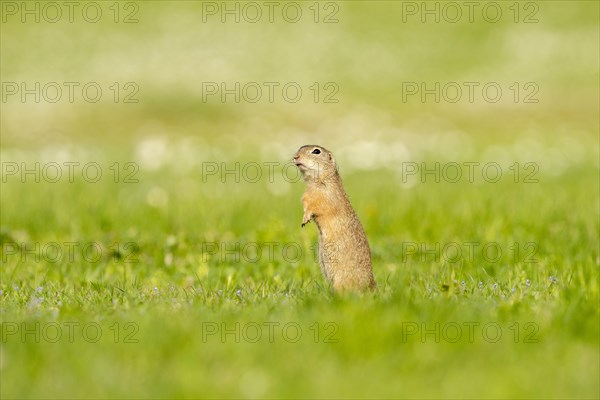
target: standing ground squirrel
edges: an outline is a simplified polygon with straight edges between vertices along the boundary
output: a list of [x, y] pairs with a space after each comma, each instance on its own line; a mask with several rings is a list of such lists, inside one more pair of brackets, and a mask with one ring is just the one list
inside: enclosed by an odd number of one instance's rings
[[304, 145], [296, 153], [293, 160], [303, 175], [306, 187], [302, 200], [304, 208], [302, 227], [313, 219], [317, 226], [319, 233], [319, 262], [322, 272], [334, 291], [357, 290], [376, 289], [376, 284], [373, 275], [370, 249], [363, 227], [351, 205], [342, 183], [335, 161], [331, 152], [321, 146], [313, 145]]

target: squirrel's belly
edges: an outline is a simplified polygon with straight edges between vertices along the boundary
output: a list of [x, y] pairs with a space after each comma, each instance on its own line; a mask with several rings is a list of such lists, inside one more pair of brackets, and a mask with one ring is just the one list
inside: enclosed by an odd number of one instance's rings
[[[321, 220], [319, 226], [319, 264], [322, 272], [331, 285], [335, 287], [349, 287], [368, 288], [374, 285], [369, 247], [362, 229], [353, 229], [331, 220], [325, 222]], [[363, 235], [356, 235], [357, 231]]]

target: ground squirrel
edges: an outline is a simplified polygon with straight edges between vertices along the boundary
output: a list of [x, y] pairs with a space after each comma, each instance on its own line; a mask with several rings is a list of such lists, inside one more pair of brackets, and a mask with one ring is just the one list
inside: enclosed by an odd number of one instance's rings
[[302, 228], [313, 218], [319, 231], [319, 263], [323, 274], [335, 292], [350, 290], [376, 289], [376, 284], [373, 275], [370, 249], [363, 227], [351, 205], [342, 183], [335, 161], [331, 152], [321, 146], [313, 145], [304, 145], [296, 152], [293, 161], [302, 173], [306, 186], [302, 199], [304, 208]]

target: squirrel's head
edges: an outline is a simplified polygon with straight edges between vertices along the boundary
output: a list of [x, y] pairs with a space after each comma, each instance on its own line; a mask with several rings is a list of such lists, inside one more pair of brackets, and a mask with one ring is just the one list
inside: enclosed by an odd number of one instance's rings
[[321, 146], [315, 145], [306, 145], [299, 148], [294, 157], [293, 161], [303, 175], [305, 181], [309, 181], [324, 182], [329, 179], [336, 178], [337, 176], [337, 166], [334, 157], [330, 151]]

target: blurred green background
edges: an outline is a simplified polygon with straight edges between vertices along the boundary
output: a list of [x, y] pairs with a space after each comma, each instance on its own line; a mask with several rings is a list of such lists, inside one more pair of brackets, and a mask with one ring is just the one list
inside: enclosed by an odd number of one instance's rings
[[[0, 392], [3, 398], [172, 397], [249, 398], [348, 397], [359, 398], [599, 398], [599, 244], [599, 3], [591, 1], [409, 2], [396, 1], [276, 2], [115, 1], [60, 3], [3, 1], [1, 32], [1, 299]], [[312, 254], [318, 236], [313, 225], [300, 230], [302, 184], [286, 165], [298, 146], [319, 143], [334, 152], [347, 190], [369, 237], [379, 292], [371, 296], [332, 297]], [[478, 249], [472, 257], [432, 256], [427, 250], [455, 242], [465, 252], [469, 242], [496, 244], [504, 252], [492, 260]], [[503, 174], [498, 182], [487, 182], [477, 168], [474, 183], [467, 180], [465, 162], [498, 163]], [[463, 178], [457, 183], [421, 174], [423, 169], [455, 162], [462, 166]], [[301, 326], [302, 335], [296, 343], [280, 332], [270, 341], [267, 326]], [[95, 183], [81, 176], [81, 167], [95, 162], [103, 176]], [[78, 329], [88, 323], [102, 328], [96, 343]], [[45, 173], [52, 162], [61, 165], [63, 177], [54, 183]], [[90, 260], [81, 249], [91, 242], [101, 246], [100, 257]], [[496, 342], [480, 329], [488, 323], [503, 329]], [[263, 336], [255, 343], [246, 335], [257, 323]], [[57, 243], [64, 253], [59, 257], [49, 256], [48, 244]], [[71, 183], [64, 162], [79, 162]], [[293, 258], [282, 249], [289, 243], [302, 252]], [[51, 339], [54, 323], [63, 330], [55, 344]], [[77, 243], [73, 257], [66, 257], [66, 243]], [[221, 85], [230, 90], [239, 82], [240, 91], [222, 96]], [[456, 323], [463, 331], [456, 341], [450, 340]], [[69, 324], [78, 324], [72, 341], [66, 333]], [[259, 165], [261, 176], [254, 182], [254, 173], [247, 165]], [[302, 95], [294, 103], [288, 99], [299, 86]], [[38, 168], [40, 180], [21, 170]], [[419, 172], [407, 177], [407, 168], [415, 166]], [[466, 327], [477, 326], [472, 341]], [[212, 243], [222, 247], [215, 253], [207, 250]], [[409, 254], [407, 243], [419, 246]], [[273, 244], [272, 258], [264, 249]], [[226, 328], [238, 333], [221, 336]]]

